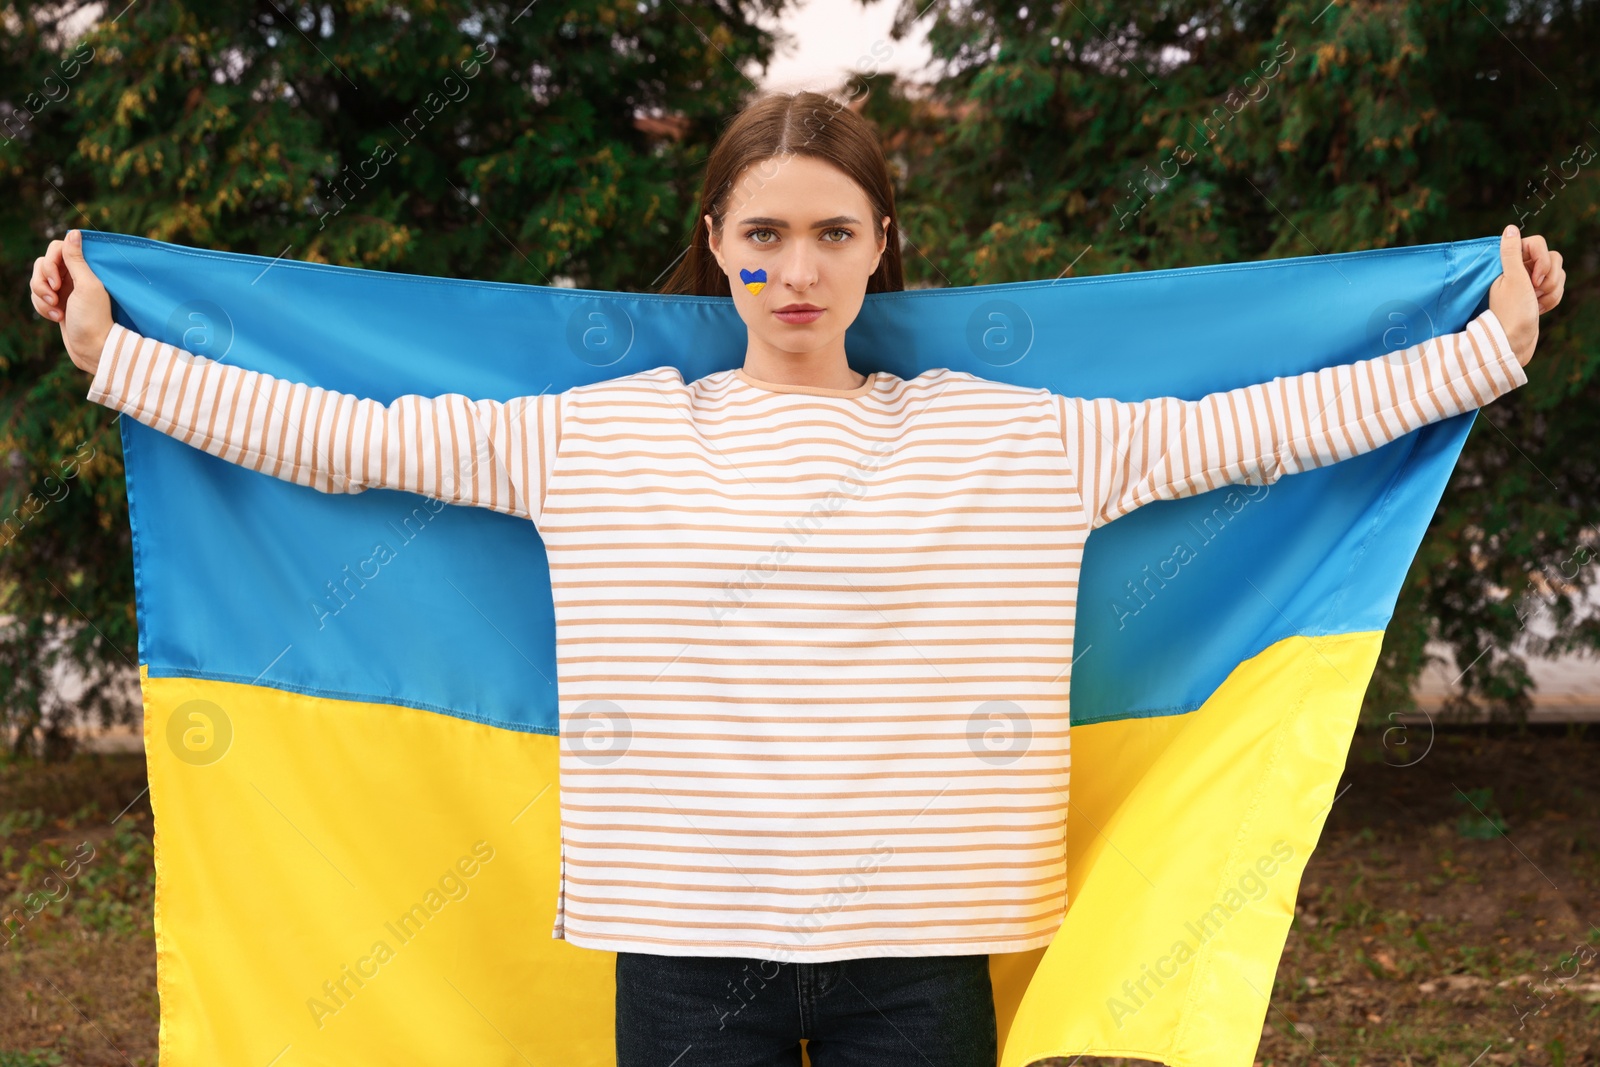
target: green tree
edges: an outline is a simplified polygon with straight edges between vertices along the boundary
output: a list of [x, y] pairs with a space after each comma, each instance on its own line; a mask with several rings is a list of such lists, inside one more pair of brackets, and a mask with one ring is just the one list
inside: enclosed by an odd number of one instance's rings
[[[87, 379], [64, 358], [57, 328], [36, 316], [25, 298], [27, 276], [47, 242], [73, 226], [142, 235], [193, 246], [389, 270], [521, 283], [646, 290], [671, 266], [689, 230], [702, 162], [724, 119], [756, 89], [746, 73], [766, 64], [776, 40], [754, 20], [777, 13], [784, 0], [738, 0], [696, 5], [614, 0], [537, 3], [215, 2], [203, 5], [144, 0], [121, 10], [116, 0], [82, 38], [68, 31], [103, 5], [15, 0], [0, 11], [0, 287], [12, 295], [0, 312], [0, 518], [13, 517], [0, 545], [0, 720], [18, 731], [14, 749], [65, 753], [64, 708], [45, 704], [46, 678], [58, 658], [77, 663], [92, 683], [82, 702], [103, 719], [133, 710], [116, 692], [136, 660], [134, 593], [119, 438], [106, 410], [85, 402]], [[65, 477], [64, 463], [77, 454], [91, 457]]]
[[[64, 655], [90, 673], [89, 706], [113, 713], [112, 681], [133, 663], [136, 637], [129, 538], [116, 432], [21, 294], [43, 243], [76, 225], [254, 254], [489, 280], [643, 290], [655, 285], [683, 246], [704, 156], [724, 120], [754, 88], [744, 74], [769, 58], [775, 41], [752, 21], [785, 0], [688, 5], [585, 0], [564, 4], [210, 4], [201, 12], [160, 0], [106, 13], [87, 37], [68, 39], [64, 29], [98, 5], [22, 3], [0, 9], [0, 280], [17, 297], [0, 312], [0, 517], [22, 517], [0, 539], [0, 707], [24, 746], [60, 751], [60, 709], [39, 706], [52, 658]], [[931, 42], [945, 73], [926, 95], [868, 71], [854, 79], [899, 168], [911, 284], [956, 285], [1300, 255], [1485, 236], [1516, 220], [1568, 254], [1569, 295], [1545, 329], [1530, 385], [1484, 410], [1398, 604], [1369, 704], [1402, 707], [1429, 635], [1452, 642], [1471, 693], [1526, 707], [1526, 673], [1510, 647], [1531, 615], [1546, 610], [1562, 629], [1547, 651], [1600, 646], [1600, 627], [1578, 607], [1595, 574], [1595, 364], [1599, 362], [1595, 177], [1600, 160], [1570, 172], [1577, 146], [1600, 147], [1593, 124], [1595, 9], [1578, 1], [1533, 5], [1447, 0], [1344, 5], [1077, 0], [1063, 5], [903, 0], [900, 25], [932, 17]]]
[[1584, 603], [1597, 574], [1600, 468], [1600, 303], [1594, 291], [1600, 260], [1600, 130], [1595, 122], [1600, 9], [1576, 0], [1533, 4], [1486, 0], [1384, 0], [1364, 4], [1081, 0], [1060, 4], [902, 0], [896, 30], [931, 17], [930, 43], [943, 74], [925, 95], [887, 82], [868, 96], [866, 114], [896, 129], [908, 278], [935, 285], [959, 285], [1268, 259], [1481, 237], [1515, 223], [1563, 252], [1569, 277], [1564, 303], [1545, 319], [1528, 386], [1482, 410], [1399, 600], [1367, 703], [1368, 719], [1406, 706], [1429, 638], [1447, 641], [1465, 671], [1462, 705], [1484, 700], [1522, 715], [1528, 708], [1527, 665], [1512, 645], [1538, 613], [1559, 626], [1556, 639], [1528, 643], [1535, 653], [1600, 648], [1600, 623]]

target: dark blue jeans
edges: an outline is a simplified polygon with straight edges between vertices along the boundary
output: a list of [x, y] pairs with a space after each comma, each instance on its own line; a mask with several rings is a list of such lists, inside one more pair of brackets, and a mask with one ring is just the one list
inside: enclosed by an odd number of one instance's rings
[[691, 957], [619, 952], [616, 963], [616, 1047], [618, 1067], [798, 1067], [802, 1062], [799, 1041], [805, 1037], [812, 1067], [876, 1067], [905, 1064], [920, 1067], [996, 1067], [997, 1033], [987, 955], [864, 958], [822, 963], [790, 962], [739, 957]]

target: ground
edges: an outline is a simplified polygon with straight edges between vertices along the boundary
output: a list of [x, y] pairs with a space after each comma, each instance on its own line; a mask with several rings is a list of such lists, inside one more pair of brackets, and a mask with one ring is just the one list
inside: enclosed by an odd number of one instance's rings
[[[1404, 741], [1380, 729], [1358, 732], [1321, 842], [1308, 863], [1256, 1059], [1259, 1067], [1600, 1065], [1600, 737], [1544, 728], [1526, 737], [1437, 732], [1413, 726]], [[0, 764], [0, 892], [8, 915], [20, 908], [26, 921], [0, 934], [0, 1067], [43, 1065], [154, 1067], [158, 1018], [151, 911], [151, 824], [141, 756], [83, 756], [67, 764], [43, 767]]]

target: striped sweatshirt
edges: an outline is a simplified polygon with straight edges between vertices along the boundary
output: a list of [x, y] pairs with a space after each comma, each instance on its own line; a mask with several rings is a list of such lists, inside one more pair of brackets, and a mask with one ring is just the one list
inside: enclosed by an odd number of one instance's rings
[[880, 371], [852, 390], [769, 383], [734, 368], [688, 382], [671, 366], [511, 401], [406, 395], [386, 404], [227, 365], [112, 327], [88, 397], [226, 460], [332, 494], [385, 486], [531, 520], [547, 549], [557, 637], [561, 870], [552, 936], [592, 949], [821, 962], [859, 957], [1012, 952], [1046, 946], [1065, 915], [1070, 692], [1080, 559], [1090, 531], [1142, 505], [1239, 483], [1258, 485], [1371, 450], [1422, 425], [1477, 407], [1527, 381], [1497, 317], [1487, 311], [1462, 330], [1399, 352], [1192, 399], [1080, 399], [940, 368], [908, 380]]

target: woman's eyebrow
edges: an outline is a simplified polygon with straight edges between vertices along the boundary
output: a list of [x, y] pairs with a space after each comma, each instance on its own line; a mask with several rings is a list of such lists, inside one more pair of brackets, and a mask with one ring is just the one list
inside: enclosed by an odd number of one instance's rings
[[[771, 217], [751, 217], [740, 220], [736, 225], [766, 225], [781, 228], [787, 228], [789, 224], [784, 220]], [[813, 229], [844, 224], [860, 224], [860, 220], [853, 216], [841, 215], [817, 221], [812, 224]]]

